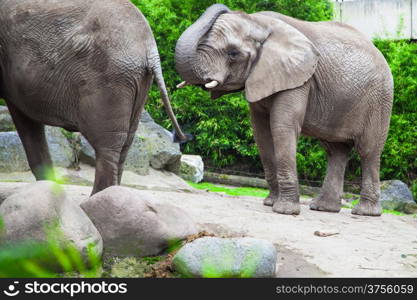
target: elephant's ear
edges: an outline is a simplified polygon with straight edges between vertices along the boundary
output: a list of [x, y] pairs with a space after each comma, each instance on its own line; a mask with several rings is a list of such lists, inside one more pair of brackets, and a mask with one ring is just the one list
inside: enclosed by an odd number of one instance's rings
[[319, 53], [311, 41], [302, 33], [292, 26], [279, 19], [263, 15], [256, 18], [261, 18], [263, 22], [270, 32], [268, 36], [260, 48], [257, 60], [250, 73], [245, 85], [245, 89], [246, 97], [249, 102], [255, 102], [260, 100], [280, 91], [291, 89], [301, 86], [312, 76], [315, 71], [319, 57]]

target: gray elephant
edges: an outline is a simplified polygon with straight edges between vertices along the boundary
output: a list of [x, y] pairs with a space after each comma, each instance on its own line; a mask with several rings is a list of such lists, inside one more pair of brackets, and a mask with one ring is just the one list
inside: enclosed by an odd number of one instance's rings
[[120, 184], [125, 159], [138, 125], [140, 115], [144, 107], [149, 89], [155, 77], [161, 93], [164, 105], [176, 131], [179, 140], [184, 142], [187, 138], [182, 132], [172, 111], [162, 73], [157, 46], [150, 28], [145, 18], [137, 8], [127, 0], [110, 0], [104, 1], [82, 0], [59, 1], [55, 0], [0, 0], [0, 97], [5, 99], [26, 152], [30, 167], [37, 180], [43, 180], [51, 177], [52, 164], [44, 134], [44, 124], [61, 127], [73, 132], [78, 131], [82, 133], [94, 148], [96, 153], [96, 171], [93, 194], [109, 186]]
[[355, 147], [361, 157], [362, 179], [360, 203], [352, 210], [353, 214], [376, 216], [381, 215], [379, 170], [381, 153], [387, 136], [393, 99], [393, 79], [386, 61], [382, 55], [367, 38], [351, 27], [337, 22], [306, 22], [273, 12], [260, 12], [252, 14], [229, 10], [226, 6], [217, 4], [212, 6], [192, 25], [183, 33], [177, 43], [175, 56], [177, 70], [185, 81], [179, 87], [189, 84], [199, 86], [210, 91], [213, 99], [232, 92], [244, 90], [248, 101], [255, 138], [270, 189], [269, 195], [263, 204], [272, 206], [273, 211], [284, 214], [299, 214], [300, 210], [296, 160], [297, 140], [300, 134], [318, 138], [325, 147], [328, 157], [328, 167], [321, 194], [311, 202], [310, 209], [331, 212], [340, 212], [344, 174], [349, 152]]

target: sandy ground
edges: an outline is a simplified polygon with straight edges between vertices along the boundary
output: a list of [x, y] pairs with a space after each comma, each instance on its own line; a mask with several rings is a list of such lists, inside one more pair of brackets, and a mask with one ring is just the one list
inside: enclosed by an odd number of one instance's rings
[[[263, 206], [262, 199], [253, 197], [237, 197], [202, 191], [181, 189], [171, 192], [157, 187], [148, 189], [159, 199], [164, 199], [188, 212], [200, 226], [204, 230], [229, 236], [248, 236], [270, 240], [276, 245], [279, 252], [277, 277], [417, 277], [417, 218], [410, 216], [397, 216], [386, 214], [380, 217], [353, 216], [348, 209], [343, 209], [339, 214], [311, 211], [308, 206], [309, 199], [303, 199], [300, 216], [289, 216], [273, 213], [270, 207]], [[92, 187], [87, 186], [65, 185], [67, 197], [79, 203], [87, 199]], [[0, 201], [14, 189], [22, 186], [27, 183], [0, 182]], [[337, 235], [322, 237], [313, 234], [317, 231], [339, 231]], [[153, 181], [153, 187], [158, 185]]]

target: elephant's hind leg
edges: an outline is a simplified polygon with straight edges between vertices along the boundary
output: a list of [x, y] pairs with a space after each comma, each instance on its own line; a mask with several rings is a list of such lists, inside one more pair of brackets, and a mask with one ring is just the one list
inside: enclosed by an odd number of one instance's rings
[[110, 148], [98, 147], [96, 150], [96, 168], [94, 186], [92, 193], [92, 195], [110, 186], [117, 185], [119, 184], [118, 180], [119, 176], [119, 164], [120, 154], [122, 149], [117, 147], [115, 148]]
[[99, 133], [95, 132], [89, 135], [84, 133], [83, 134], [89, 141], [95, 150], [96, 157], [95, 176], [94, 187], [92, 193], [92, 195], [111, 186], [119, 184], [118, 177], [119, 179], [119, 166], [120, 156], [128, 134], [124, 132], [103, 132]]
[[369, 126], [369, 130], [365, 131], [363, 136], [359, 140], [357, 144], [357, 149], [361, 158], [362, 179], [361, 186], [361, 195], [359, 204], [352, 209], [352, 214], [371, 216], [380, 216], [382, 213], [382, 208], [379, 200], [380, 194], [380, 179], [379, 175], [380, 169], [380, 159], [387, 133], [388, 124], [387, 123], [389, 119], [385, 117], [385, 122], [373, 126]]
[[343, 143], [332, 143], [322, 142], [326, 150], [328, 158], [328, 162], [327, 171], [320, 195], [312, 200], [310, 205], [310, 209], [314, 210], [330, 212], [339, 212], [341, 208], [341, 200], [343, 192], [343, 186], [345, 170], [349, 154], [352, 148], [350, 145]]
[[94, 149], [96, 154], [96, 165], [94, 186], [92, 195], [111, 186], [118, 185], [120, 156], [129, 134], [130, 120], [131, 113], [134, 100], [131, 91], [122, 85], [120, 87], [111, 89], [104, 87], [98, 88], [94, 94], [88, 93], [81, 98], [79, 112], [80, 110], [80, 131], [86, 138]]
[[55, 178], [53, 167], [44, 131], [44, 125], [32, 120], [25, 115], [12, 104], [11, 103], [7, 103], [10, 112], [26, 153], [29, 165], [37, 181], [38, 180], [54, 180]]
[[362, 156], [361, 159], [362, 173], [361, 196], [359, 204], [352, 209], [352, 214], [360, 215], [373, 216], [379, 216], [382, 214], [382, 210], [381, 205], [379, 201], [380, 193], [380, 182], [379, 177], [380, 161], [379, 152], [372, 155]]
[[130, 119], [129, 132], [126, 139], [125, 143], [122, 148], [119, 159], [118, 170], [118, 183], [120, 186], [121, 182], [124, 168], [124, 164], [128, 154], [128, 152], [134, 140], [136, 132], [137, 131], [141, 115], [144, 109], [149, 90], [153, 81], [153, 76], [149, 74], [146, 76], [142, 77], [137, 80], [136, 85], [137, 85], [134, 105], [132, 111]]

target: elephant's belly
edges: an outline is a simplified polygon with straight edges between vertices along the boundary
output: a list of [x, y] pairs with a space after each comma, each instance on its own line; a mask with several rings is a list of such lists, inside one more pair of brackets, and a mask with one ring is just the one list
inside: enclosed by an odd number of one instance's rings
[[302, 135], [313, 137], [322, 140], [330, 142], [349, 142], [355, 140], [355, 136], [350, 128], [343, 128], [342, 126], [333, 128], [326, 127], [319, 124], [304, 124], [301, 131]]
[[327, 98], [323, 97], [310, 102], [304, 120], [302, 128], [302, 134], [331, 142], [347, 142], [353, 140], [362, 133], [366, 114], [358, 112], [366, 111], [368, 108], [366, 103], [354, 98], [344, 98], [343, 95], [338, 95], [340, 98]]
[[56, 88], [53, 90], [43, 91], [44, 88], [40, 88], [36, 91], [24, 89], [21, 85], [21, 88], [15, 87], [13, 92], [7, 100], [15, 106], [25, 115], [31, 119], [45, 125], [55, 126], [64, 128], [70, 131], [78, 131], [77, 125], [76, 108], [77, 110], [76, 99], [68, 99], [63, 92]]
[[9, 77], [4, 81], [7, 88], [7, 100], [15, 106], [24, 114], [31, 119], [40, 123], [48, 125], [61, 127], [75, 130], [77, 126], [77, 113], [79, 97], [76, 93], [77, 90], [73, 88], [77, 82], [62, 75], [67, 73], [62, 72], [56, 67], [56, 72], [51, 73], [46, 64], [42, 65], [37, 65], [31, 61], [30, 57], [22, 55], [18, 63], [13, 63], [8, 71]]

